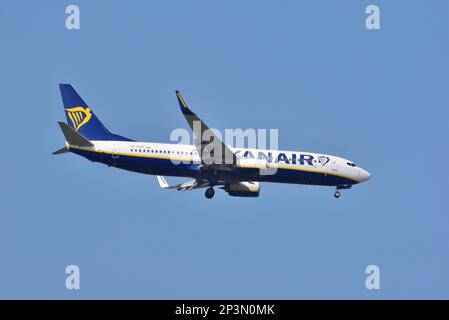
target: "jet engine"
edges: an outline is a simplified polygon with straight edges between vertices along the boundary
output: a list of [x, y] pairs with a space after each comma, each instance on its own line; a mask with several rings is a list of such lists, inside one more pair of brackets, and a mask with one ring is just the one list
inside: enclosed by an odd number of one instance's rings
[[259, 196], [260, 188], [260, 183], [258, 182], [232, 182], [225, 186], [224, 189], [230, 196], [243, 197], [257, 197]]

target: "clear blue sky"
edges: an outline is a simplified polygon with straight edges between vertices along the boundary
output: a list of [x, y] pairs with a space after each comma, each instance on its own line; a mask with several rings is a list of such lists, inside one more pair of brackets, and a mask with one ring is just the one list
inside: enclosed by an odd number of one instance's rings
[[[0, 204], [0, 298], [261, 298], [265, 299], [328, 298], [449, 298], [449, 213], [447, 209], [449, 96], [449, 2], [445, 1], [186, 1], [76, 1], [3, 1], [0, 10], [1, 161]], [[332, 188], [274, 184], [263, 184], [260, 199], [231, 198], [219, 189], [212, 201], [206, 200], [202, 191], [180, 193], [160, 190], [156, 178], [97, 165], [73, 154], [56, 157], [50, 154], [65, 142], [56, 122], [64, 118], [58, 83], [72, 83], [106, 125], [115, 132], [142, 141], [168, 142], [171, 129], [188, 126], [179, 111], [174, 90], [181, 90], [189, 104], [210, 126], [220, 128], [279, 128], [281, 149], [323, 152], [350, 158], [373, 174], [371, 180], [348, 191], [335, 201]], [[65, 27], [65, 6], [77, 3], [81, 11], [81, 30], [68, 32]], [[365, 28], [365, 7], [376, 3], [381, 9], [381, 30], [371, 32]], [[81, 268], [81, 291], [65, 290], [65, 266], [75, 264]], [[381, 290], [365, 289], [365, 266], [376, 263], [381, 269]]]

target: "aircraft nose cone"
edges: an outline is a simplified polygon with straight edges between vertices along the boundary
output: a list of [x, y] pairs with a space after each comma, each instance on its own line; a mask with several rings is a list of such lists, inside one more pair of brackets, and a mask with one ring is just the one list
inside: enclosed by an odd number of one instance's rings
[[368, 181], [366, 180], [370, 179], [371, 175], [369, 172], [361, 168], [359, 168], [359, 176], [361, 181]]

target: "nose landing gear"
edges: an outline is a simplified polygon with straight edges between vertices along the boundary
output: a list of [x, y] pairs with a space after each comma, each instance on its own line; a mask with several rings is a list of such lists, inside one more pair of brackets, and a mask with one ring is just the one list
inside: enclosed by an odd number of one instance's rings
[[335, 199], [336, 198], [338, 198], [342, 195], [341, 194], [339, 190], [344, 189], [351, 189], [352, 185], [353, 184], [340, 184], [336, 186], [336, 190], [334, 194]]
[[206, 189], [205, 193], [205, 197], [208, 199], [214, 198], [213, 197], [215, 193], [214, 189], [211, 187], [210, 187]]

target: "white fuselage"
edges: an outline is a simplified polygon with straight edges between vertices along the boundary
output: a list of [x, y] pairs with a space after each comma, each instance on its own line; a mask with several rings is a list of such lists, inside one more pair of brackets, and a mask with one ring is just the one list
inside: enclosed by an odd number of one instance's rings
[[[242, 180], [252, 179], [262, 181], [299, 183], [325, 185], [349, 185], [359, 183], [369, 179], [370, 174], [347, 159], [330, 155], [298, 151], [289, 151], [239, 148], [230, 148], [241, 161], [239, 162], [242, 169]], [[192, 145], [125, 141], [92, 141], [93, 147], [78, 148], [74, 146], [68, 146], [73, 152], [78, 153], [93, 161], [97, 161], [131, 171], [153, 174], [160, 174], [178, 176], [184, 176], [188, 177], [197, 176], [196, 172], [202, 163], [196, 148]], [[250, 168], [257, 169], [263, 161], [271, 169], [276, 169], [274, 175], [263, 177], [257, 174], [249, 177], [243, 170]], [[238, 175], [233, 177], [239, 180]]]

